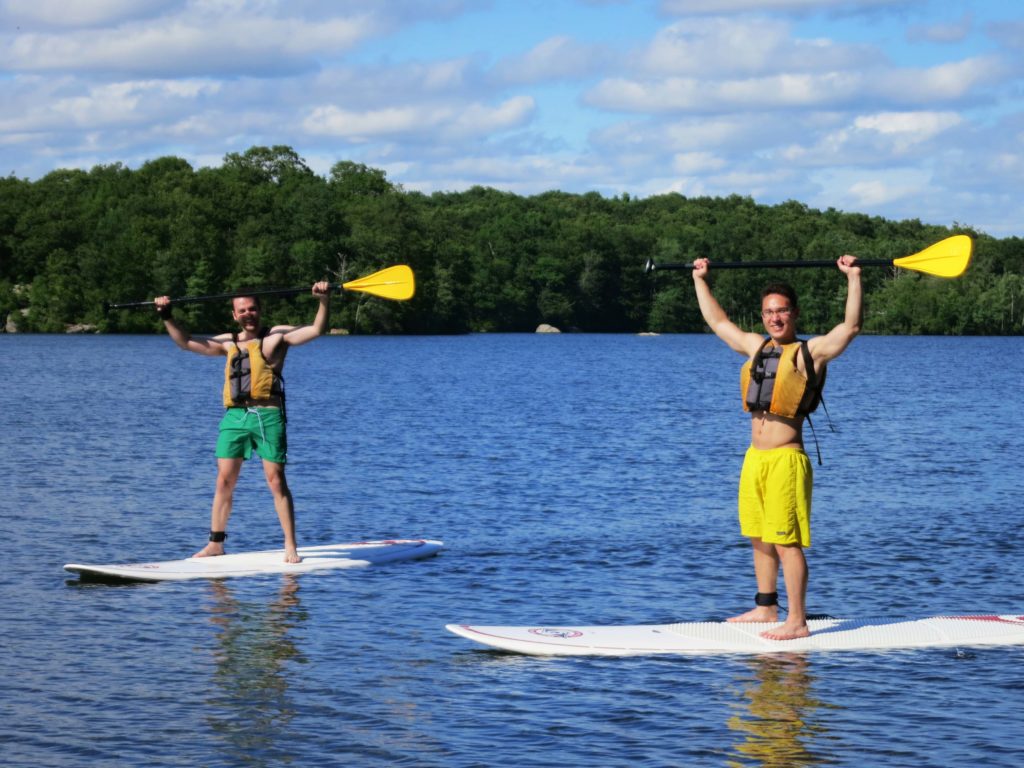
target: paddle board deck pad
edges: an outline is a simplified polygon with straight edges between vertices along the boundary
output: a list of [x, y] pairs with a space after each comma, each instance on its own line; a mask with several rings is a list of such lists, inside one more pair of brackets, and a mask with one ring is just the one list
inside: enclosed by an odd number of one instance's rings
[[284, 563], [284, 549], [158, 562], [100, 565], [70, 563], [63, 566], [66, 571], [79, 574], [83, 580], [128, 581], [154, 582], [199, 579], [217, 579], [264, 574], [313, 572], [419, 559], [435, 555], [444, 547], [441, 541], [420, 539], [369, 541], [308, 547], [299, 547], [298, 552], [303, 561], [295, 564]]
[[808, 622], [811, 633], [810, 637], [783, 641], [761, 638], [760, 633], [779, 624], [719, 622], [629, 626], [546, 626], [526, 627], [449, 624], [447, 630], [463, 637], [500, 650], [529, 655], [571, 655], [626, 656], [664, 654], [700, 655], [726, 653], [749, 654], [785, 653], [824, 650], [871, 650], [1024, 644], [1024, 615], [973, 615], [907, 619], [815, 619]]

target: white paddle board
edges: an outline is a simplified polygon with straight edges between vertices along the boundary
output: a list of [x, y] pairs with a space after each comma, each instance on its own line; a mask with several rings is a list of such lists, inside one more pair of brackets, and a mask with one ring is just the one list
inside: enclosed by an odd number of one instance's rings
[[79, 574], [82, 579], [143, 581], [148, 582], [211, 579], [281, 573], [300, 573], [366, 566], [384, 563], [425, 558], [436, 554], [444, 547], [441, 541], [419, 539], [370, 541], [298, 548], [298, 553], [302, 561], [295, 564], [284, 563], [284, 549], [158, 562], [99, 565], [70, 563], [63, 566], [66, 571]]
[[810, 637], [783, 641], [761, 638], [760, 633], [779, 624], [714, 622], [629, 626], [482, 626], [459, 624], [446, 625], [449, 631], [487, 646], [511, 652], [534, 655], [583, 655], [620, 656], [666, 654], [700, 655], [725, 653], [758, 654], [820, 650], [868, 650], [1024, 644], [1024, 615], [974, 615], [905, 619], [813, 619], [808, 622], [811, 633]]

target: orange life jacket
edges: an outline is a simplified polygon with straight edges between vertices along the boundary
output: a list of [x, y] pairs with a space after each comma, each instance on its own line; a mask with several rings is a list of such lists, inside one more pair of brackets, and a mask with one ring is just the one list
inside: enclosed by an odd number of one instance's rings
[[232, 334], [232, 344], [228, 351], [223, 394], [223, 401], [226, 408], [235, 407], [259, 401], [266, 401], [282, 406], [284, 393], [283, 378], [275, 372], [262, 354], [262, 343], [267, 332], [265, 328], [258, 338], [239, 344], [237, 332]]
[[[812, 413], [819, 405], [825, 381], [825, 370], [816, 373], [806, 340], [799, 340], [789, 344], [779, 345], [768, 338], [751, 359], [746, 362], [741, 370], [741, 390], [744, 411], [764, 411], [786, 418], [794, 418]], [[797, 366], [797, 353], [802, 352], [806, 371], [800, 371]]]

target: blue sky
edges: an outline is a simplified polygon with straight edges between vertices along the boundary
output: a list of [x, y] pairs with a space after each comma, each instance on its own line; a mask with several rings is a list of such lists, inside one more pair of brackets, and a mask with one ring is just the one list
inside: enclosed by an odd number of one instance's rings
[[946, 225], [965, 224], [998, 237], [1024, 235], [1024, 6], [1017, 0], [344, 0], [90, 0], [0, 0], [0, 172], [34, 180], [54, 169], [120, 162], [130, 167], [170, 154], [199, 166], [218, 166], [224, 155], [258, 145], [289, 145], [324, 176], [339, 159], [367, 163], [410, 191], [457, 191], [479, 184], [526, 195], [552, 190], [647, 196], [673, 191], [691, 196], [741, 194], [767, 204], [796, 199], [808, 205]]

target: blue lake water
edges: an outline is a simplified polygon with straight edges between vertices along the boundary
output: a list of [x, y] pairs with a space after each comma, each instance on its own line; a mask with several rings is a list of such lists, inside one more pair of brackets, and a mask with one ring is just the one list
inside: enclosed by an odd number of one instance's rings
[[[754, 591], [748, 544], [738, 536], [733, 496], [749, 428], [738, 404], [738, 358], [711, 336], [486, 335], [414, 338], [330, 337], [291, 352], [288, 365], [290, 467], [302, 545], [391, 537], [443, 538], [448, 549], [432, 560], [320, 575], [136, 586], [84, 585], [60, 569], [64, 562], [138, 561], [186, 556], [204, 544], [213, 486], [221, 362], [178, 352], [165, 337], [0, 336], [0, 367], [8, 388], [0, 419], [0, 456], [9, 481], [0, 502], [2, 630], [0, 738], [5, 766], [276, 766], [280, 765], [537, 766], [1020, 766], [1024, 761], [1024, 647], [756, 657], [545, 659], [491, 653], [443, 630], [448, 622], [531, 624], [652, 623], [720, 618], [749, 607]], [[1017, 338], [862, 338], [832, 365], [826, 399], [835, 433], [822, 413], [815, 420], [824, 462], [816, 471], [809, 610], [851, 617], [1024, 612], [1021, 458], [1024, 453], [1024, 340]], [[258, 465], [244, 470], [227, 541], [232, 551], [278, 547], [281, 534]]]

